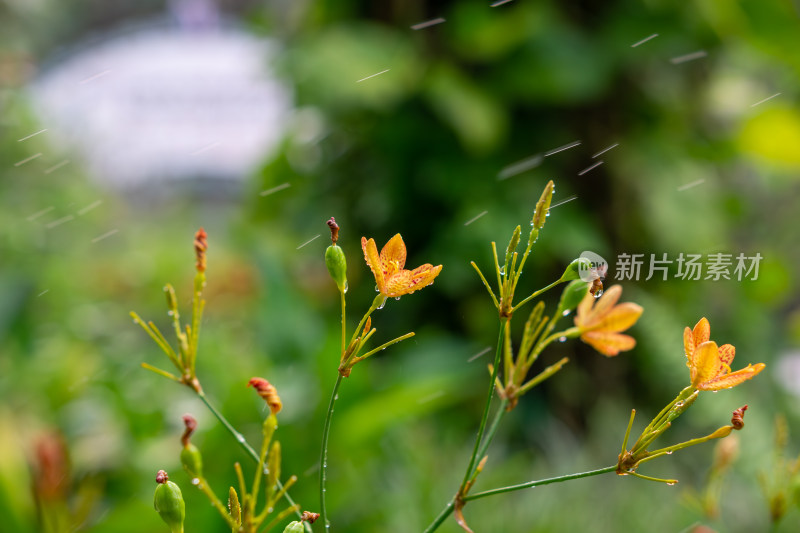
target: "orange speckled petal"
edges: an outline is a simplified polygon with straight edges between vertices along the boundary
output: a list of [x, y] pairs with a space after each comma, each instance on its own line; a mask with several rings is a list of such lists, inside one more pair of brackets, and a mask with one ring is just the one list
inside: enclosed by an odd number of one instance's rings
[[726, 344], [719, 347], [719, 353], [720, 361], [726, 365], [730, 366], [735, 356], [735, 347], [730, 344]]
[[411, 271], [411, 281], [414, 286], [414, 290], [418, 290], [432, 283], [441, 271], [443, 265], [439, 265], [435, 267], [429, 264], [425, 264]]
[[701, 390], [719, 390], [733, 387], [743, 382], [752, 378], [760, 372], [765, 366], [762, 362], [755, 365], [750, 365], [737, 371], [712, 379], [700, 384], [697, 388]]
[[685, 354], [687, 358], [687, 366], [691, 368], [693, 362], [694, 346], [694, 338], [692, 328], [686, 327], [684, 331], [684, 344]]
[[374, 239], [367, 239], [363, 236], [361, 242], [366, 263], [372, 271], [376, 281], [379, 291], [384, 294], [386, 293], [386, 284], [383, 267]]
[[407, 251], [403, 239], [399, 233], [390, 239], [380, 252], [380, 257], [387, 275], [391, 275], [403, 269], [405, 264]]
[[707, 341], [695, 347], [694, 355], [694, 359], [690, 368], [691, 382], [694, 387], [699, 388], [701, 384], [717, 377], [719, 365], [719, 350], [717, 344], [713, 341]]
[[702, 317], [695, 326], [693, 331], [694, 345], [696, 347], [701, 344], [710, 340], [710, 325], [707, 319], [704, 317]]
[[602, 317], [590, 330], [595, 331], [621, 332], [629, 328], [636, 322], [643, 312], [643, 308], [637, 304], [631, 302], [627, 302], [618, 305], [613, 308]]
[[617, 333], [593, 331], [581, 335], [581, 339], [602, 354], [609, 357], [618, 355], [620, 351], [626, 351], [635, 347], [637, 341], [632, 337]]
[[587, 326], [592, 328], [596, 322], [597, 322], [616, 304], [620, 297], [622, 292], [622, 287], [619, 285], [614, 285], [604, 292], [602, 296], [598, 299], [590, 313]]

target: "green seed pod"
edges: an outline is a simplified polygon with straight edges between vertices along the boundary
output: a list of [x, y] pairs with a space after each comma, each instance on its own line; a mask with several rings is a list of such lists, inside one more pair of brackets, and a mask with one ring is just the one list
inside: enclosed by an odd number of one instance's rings
[[198, 448], [194, 444], [188, 443], [181, 452], [180, 457], [182, 465], [190, 477], [196, 478], [198, 477], [202, 477], [203, 474], [202, 465], [203, 467], [202, 456]]
[[577, 279], [568, 284], [563, 291], [559, 305], [560, 312], [569, 311], [573, 310], [581, 302], [588, 292], [590, 283]]
[[325, 258], [326, 265], [330, 274], [340, 291], [346, 292], [347, 288], [346, 269], [346, 259], [342, 248], [337, 245], [331, 245], [326, 249]]
[[174, 483], [168, 480], [166, 472], [162, 470], [157, 473], [156, 480], [158, 484], [155, 491], [154, 498], [154, 507], [161, 517], [164, 522], [169, 526], [172, 533], [183, 533], [183, 524], [185, 516], [185, 505], [180, 488]]
[[283, 532], [284, 533], [304, 533], [305, 531], [303, 524], [299, 521], [294, 521], [287, 525]]

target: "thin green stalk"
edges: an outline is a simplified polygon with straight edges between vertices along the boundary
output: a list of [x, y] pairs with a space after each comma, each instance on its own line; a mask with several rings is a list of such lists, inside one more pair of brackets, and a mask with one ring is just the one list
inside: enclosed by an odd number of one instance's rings
[[595, 470], [545, 479], [532, 481], [516, 485], [508, 486], [476, 493], [463, 497], [464, 502], [475, 500], [497, 494], [501, 494], [538, 486], [567, 481], [587, 477], [613, 472], [617, 469], [617, 465], [614, 465]]
[[341, 308], [341, 357], [343, 357], [346, 349], [346, 338], [345, 303], [346, 303], [345, 292], [344, 290], [340, 290]]
[[326, 483], [327, 456], [328, 442], [333, 411], [335, 402], [338, 397], [338, 391], [344, 377], [340, 373], [333, 388], [324, 424], [320, 457], [319, 493], [320, 497], [320, 517], [325, 531], [329, 531], [330, 525], [327, 517], [326, 502], [325, 498], [326, 494], [325, 482]]
[[[256, 452], [247, 442], [244, 436], [234, 428], [221, 412], [218, 411], [208, 400], [204, 393], [195, 391], [196, 394], [206, 406], [231, 434], [247, 454], [258, 464], [259, 456]], [[297, 505], [287, 492], [284, 496], [291, 507]], [[311, 528], [305, 521], [303, 523], [307, 532], [311, 533]], [[278, 479], [277, 486], [279, 490], [283, 488], [283, 485]], [[302, 517], [298, 505], [298, 510], [296, 513], [298, 517]]]
[[429, 526], [422, 533], [432, 533], [453, 513], [455, 505], [455, 497], [453, 497], [447, 504], [445, 507]]
[[485, 435], [483, 443], [476, 457], [483, 458], [486, 454], [488, 449], [496, 433], [500, 423], [506, 412], [506, 407], [508, 404], [508, 400], [504, 397], [501, 401], [494, 418]]
[[512, 312], [514, 312], [529, 301], [550, 289], [556, 286], [563, 281], [560, 279], [533, 293], [521, 301], [512, 308]]
[[505, 325], [508, 320], [507, 318], [501, 318], [497, 344], [496, 354], [493, 365], [492, 373], [487, 394], [486, 401], [474, 447], [461, 487], [465, 486], [471, 476], [484, 433], [489, 412], [495, 389], [495, 382], [502, 353]]
[[370, 307], [357, 326], [351, 339], [350, 344], [354, 343], [353, 342], [359, 334], [367, 319], [371, 314], [373, 312], [380, 307], [383, 302], [385, 302], [386, 298], [383, 294], [379, 293], [373, 301]]

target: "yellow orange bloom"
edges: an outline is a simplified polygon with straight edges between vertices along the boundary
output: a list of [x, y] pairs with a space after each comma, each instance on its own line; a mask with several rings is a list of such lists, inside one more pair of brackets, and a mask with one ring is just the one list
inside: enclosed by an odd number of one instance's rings
[[373, 272], [379, 292], [388, 297], [399, 297], [403, 295], [412, 293], [432, 283], [434, 279], [442, 269], [441, 265], [435, 267], [429, 264], [425, 264], [410, 271], [404, 269], [407, 254], [405, 245], [399, 232], [387, 242], [379, 254], [374, 239], [362, 238], [361, 242], [364, 255], [367, 264]]
[[616, 305], [622, 293], [622, 286], [616, 285], [608, 289], [599, 299], [595, 299], [593, 295], [588, 292], [577, 308], [577, 312], [574, 321], [580, 332], [581, 339], [606, 356], [616, 356], [621, 351], [631, 350], [636, 344], [635, 338], [619, 333], [632, 326], [643, 312], [643, 308], [635, 303], [629, 302]]
[[714, 341], [710, 341], [710, 326], [707, 318], [701, 318], [693, 329], [685, 328], [684, 335], [684, 345], [692, 386], [698, 390], [718, 390], [733, 387], [755, 376], [766, 366], [762, 362], [755, 365], [750, 364], [745, 368], [732, 372], [730, 367], [735, 355], [735, 346], [727, 344], [718, 347]]

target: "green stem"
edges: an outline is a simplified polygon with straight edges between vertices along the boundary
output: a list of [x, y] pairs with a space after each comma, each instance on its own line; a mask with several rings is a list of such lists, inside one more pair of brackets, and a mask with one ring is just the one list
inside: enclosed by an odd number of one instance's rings
[[432, 533], [453, 513], [455, 505], [455, 497], [453, 497], [448, 503], [445, 507], [429, 526], [422, 533]]
[[[208, 400], [204, 393], [195, 391], [196, 394], [206, 406], [219, 421], [231, 434], [247, 454], [257, 463], [259, 462], [259, 456], [256, 452], [247, 442], [244, 436], [234, 428], [221, 412], [218, 411]], [[295, 506], [296, 504], [287, 492], [285, 497], [290, 506]], [[305, 522], [303, 522], [307, 532], [311, 533], [311, 527]], [[279, 490], [283, 488], [282, 482], [278, 481], [277, 486]], [[298, 517], [302, 516], [299, 509], [296, 513]]]
[[500, 494], [548, 484], [557, 483], [587, 477], [613, 472], [617, 469], [617, 465], [614, 465], [595, 470], [545, 479], [532, 481], [520, 484], [498, 488], [477, 493], [463, 497], [464, 502], [475, 500], [496, 494]]
[[486, 434], [482, 445], [477, 455], [478, 458], [483, 458], [486, 454], [489, 447], [496, 433], [500, 423], [506, 412], [506, 407], [508, 404], [508, 400], [503, 397], [493, 420]]
[[346, 340], [345, 301], [345, 294], [344, 290], [340, 290], [341, 308], [341, 357], [343, 357], [346, 349]]
[[481, 420], [473, 451], [469, 461], [461, 487], [464, 487], [472, 474], [478, 452], [482, 441], [495, 388], [495, 382], [502, 353], [505, 325], [508, 320], [507, 318], [501, 318], [497, 344], [496, 354], [493, 365], [491, 377]]
[[320, 517], [325, 531], [329, 531], [330, 525], [327, 518], [326, 501], [326, 490], [325, 486], [326, 482], [327, 456], [328, 442], [333, 411], [335, 402], [338, 397], [338, 391], [343, 380], [343, 376], [339, 373], [332, 392], [324, 424], [320, 457], [319, 493], [320, 497]]
[[519, 308], [525, 304], [532, 299], [563, 282], [560, 279], [533, 293], [521, 301], [513, 307], [512, 312], [514, 312]]

